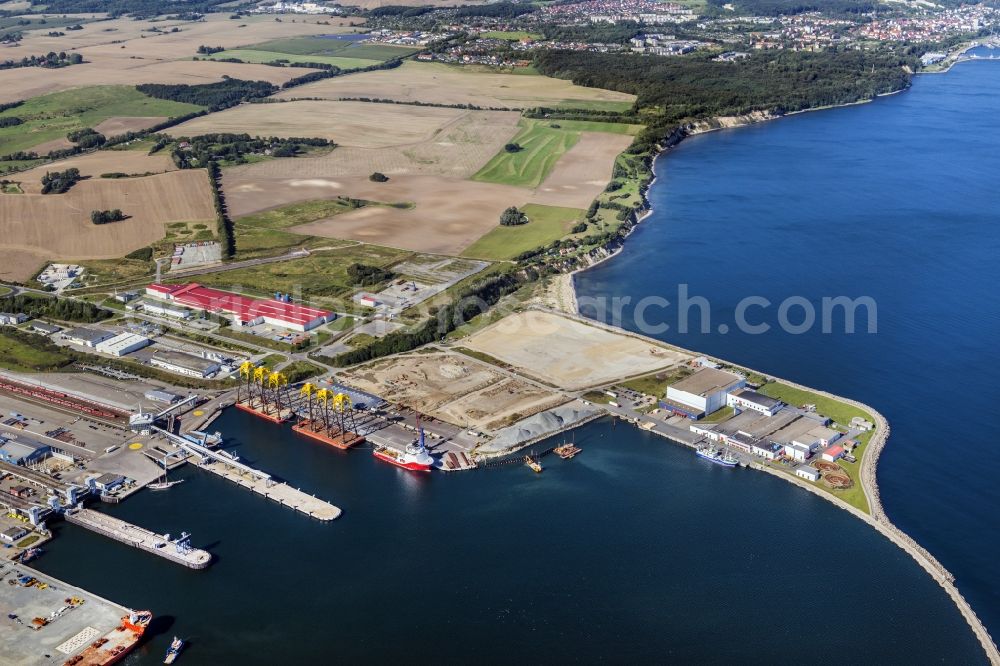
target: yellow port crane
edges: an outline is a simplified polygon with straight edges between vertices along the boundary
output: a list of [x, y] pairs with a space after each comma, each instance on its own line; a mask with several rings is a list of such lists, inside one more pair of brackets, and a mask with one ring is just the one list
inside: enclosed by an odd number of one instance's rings
[[286, 375], [278, 371], [274, 371], [269, 374], [267, 378], [267, 383], [269, 398], [269, 403], [273, 403], [276, 414], [280, 414], [282, 409], [291, 401], [284, 399], [287, 392], [288, 380]]
[[[253, 372], [255, 368], [253, 363], [248, 360], [242, 363], [239, 367], [240, 382], [238, 385], [237, 402], [241, 402], [245, 399], [249, 404], [252, 396], [252, 388]], [[246, 380], [245, 390], [247, 395], [243, 396], [244, 386], [243, 380]]]
[[341, 433], [352, 432], [356, 431], [356, 427], [353, 412], [353, 401], [346, 393], [336, 393], [332, 399], [334, 409], [334, 413]]
[[318, 390], [318, 389], [313, 383], [306, 382], [300, 389], [299, 393], [300, 397], [304, 397], [307, 402], [308, 416], [308, 421], [311, 428], [315, 429], [313, 422], [314, 420], [314, 397]]
[[[333, 391], [324, 388], [316, 391], [315, 396], [317, 403], [322, 405], [323, 409], [322, 411], [323, 417], [322, 421], [324, 430], [329, 430], [330, 426], [329, 409], [329, 403], [332, 399], [334, 395]], [[313, 430], [318, 430], [315, 426]]]

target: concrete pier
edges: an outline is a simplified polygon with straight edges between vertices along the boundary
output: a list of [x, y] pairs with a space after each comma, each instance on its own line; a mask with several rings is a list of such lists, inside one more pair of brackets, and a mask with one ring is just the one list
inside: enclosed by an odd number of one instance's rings
[[81, 526], [118, 541], [151, 553], [193, 569], [204, 569], [211, 563], [211, 555], [207, 551], [193, 548], [186, 548], [168, 539], [167, 535], [160, 535], [145, 529], [110, 516], [88, 509], [76, 509], [66, 512], [65, 517], [67, 522]]
[[129, 611], [122, 606], [24, 565], [0, 561], [0, 637], [0, 664], [60, 664], [85, 650], [93, 641], [114, 630]]
[[341, 509], [325, 501], [291, 487], [285, 483], [277, 483], [268, 478], [260, 478], [241, 472], [235, 467], [215, 461], [206, 460], [197, 467], [209, 471], [280, 504], [325, 522], [334, 520], [342, 514]]

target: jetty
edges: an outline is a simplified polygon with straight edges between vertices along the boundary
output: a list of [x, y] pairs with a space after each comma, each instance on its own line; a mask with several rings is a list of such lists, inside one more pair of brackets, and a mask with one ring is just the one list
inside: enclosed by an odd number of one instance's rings
[[162, 435], [189, 455], [199, 460], [197, 467], [215, 474], [253, 492], [321, 521], [331, 521], [343, 514], [341, 509], [328, 502], [294, 488], [285, 483], [274, 480], [270, 474], [241, 462], [233, 455], [223, 451], [215, 451], [167, 431], [154, 425], [151, 430]]
[[161, 535], [108, 515], [89, 509], [81, 508], [67, 511], [64, 515], [67, 522], [81, 526], [120, 542], [159, 556], [192, 569], [204, 569], [210, 564], [212, 557], [207, 551], [190, 547], [186, 532], [176, 539], [171, 539], [169, 535]]

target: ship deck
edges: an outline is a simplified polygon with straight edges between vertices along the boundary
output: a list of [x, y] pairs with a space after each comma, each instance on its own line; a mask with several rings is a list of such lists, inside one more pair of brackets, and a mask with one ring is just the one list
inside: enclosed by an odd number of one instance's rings
[[[40, 663], [61, 664], [70, 657], [80, 653], [95, 640], [103, 636], [120, 624], [120, 618], [129, 611], [121, 606], [26, 566], [5, 561], [0, 563], [0, 636], [1, 661], [6, 664], [33, 664]], [[48, 585], [44, 590], [35, 586], [9, 585], [8, 580], [17, 580], [18, 574], [31, 576]], [[37, 617], [51, 619], [54, 612], [58, 615], [38, 631], [32, 628], [32, 620]], [[65, 600], [75, 597], [84, 601], [81, 605], [69, 608]], [[7, 619], [9, 613], [15, 613], [21, 621]]]

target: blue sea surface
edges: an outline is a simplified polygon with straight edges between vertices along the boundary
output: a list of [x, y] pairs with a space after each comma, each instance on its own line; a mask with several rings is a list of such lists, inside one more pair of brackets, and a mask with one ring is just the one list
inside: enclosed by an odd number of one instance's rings
[[[957, 578], [957, 585], [995, 635], [1000, 633], [1000, 568], [995, 566], [1000, 510], [1000, 458], [993, 455], [1000, 375], [1000, 139], [1000, 67], [991, 61], [961, 63], [945, 74], [917, 76], [911, 90], [865, 105], [797, 115], [766, 124], [695, 136], [656, 161], [658, 178], [649, 194], [655, 213], [638, 227], [618, 256], [577, 278], [581, 298], [662, 296], [675, 303], [679, 283], [711, 302], [710, 332], [668, 330], [659, 338], [871, 404], [889, 419], [893, 432], [877, 470], [882, 499], [891, 519], [939, 558]], [[806, 297], [819, 313], [822, 297], [871, 297], [877, 305], [877, 333], [867, 333], [866, 317], [859, 317], [855, 334], [845, 334], [842, 318], [828, 335], [815, 328], [802, 335], [779, 331], [776, 305], [790, 297]], [[764, 296], [775, 306], [748, 310], [750, 323], [772, 323], [772, 331], [759, 335], [740, 333], [734, 323], [737, 304], [747, 296]], [[656, 322], [677, 323], [676, 310], [665, 309]], [[632, 311], [626, 307], [624, 325], [636, 328]], [[802, 322], [803, 310], [792, 308], [792, 323]], [[731, 328], [719, 334], [719, 323]]]

